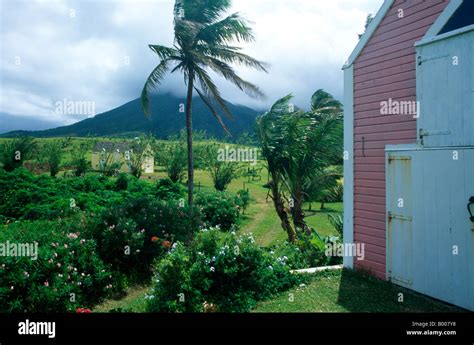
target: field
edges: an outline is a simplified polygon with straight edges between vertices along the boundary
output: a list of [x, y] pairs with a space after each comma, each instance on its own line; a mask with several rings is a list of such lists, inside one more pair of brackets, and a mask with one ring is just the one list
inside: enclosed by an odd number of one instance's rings
[[[69, 138], [61, 157], [62, 170], [52, 179], [47, 171], [32, 173], [22, 171], [3, 174], [0, 180], [4, 201], [14, 208], [16, 221], [10, 223], [8, 207], [3, 209], [4, 232], [0, 232], [0, 240], [41, 240], [46, 255], [39, 264], [23, 261], [19, 267], [12, 258], [0, 267], [0, 275], [6, 270], [5, 286], [0, 288], [8, 311], [28, 310], [58, 311], [58, 299], [81, 293], [81, 300], [72, 304], [67, 300], [61, 300], [60, 311], [129, 312], [164, 311], [177, 312], [215, 310], [217, 302], [221, 311], [284, 312], [419, 312], [456, 311], [456, 309], [428, 298], [358, 272], [339, 270], [299, 276], [289, 270], [340, 263], [324, 255], [324, 249], [308, 235], [300, 234], [296, 241], [289, 243], [287, 234], [282, 228], [267, 187], [269, 176], [262, 160], [253, 165], [242, 163], [243, 167], [227, 186], [225, 193], [217, 192], [209, 170], [195, 169], [195, 196], [208, 195], [199, 215], [208, 222], [228, 223], [235, 233], [208, 225], [195, 230], [191, 244], [184, 230], [195, 226], [177, 204], [178, 200], [185, 200], [186, 183], [171, 183], [164, 166], [155, 165], [154, 172], [135, 179], [128, 174], [106, 177], [103, 172], [89, 170], [84, 177], [74, 177], [70, 161], [82, 143], [91, 148], [96, 141], [122, 140], [102, 138]], [[343, 209], [342, 202], [325, 202], [322, 210], [320, 202], [305, 202], [302, 207], [306, 224], [317, 232], [319, 239], [340, 241], [338, 232], [329, 220], [328, 215], [341, 216]], [[155, 305], [149, 301], [162, 292], [167, 296], [181, 295], [181, 289], [196, 285], [205, 295], [210, 288], [215, 293], [183, 307], [171, 297], [157, 298]], [[216, 255], [226, 256], [226, 249], [234, 246], [245, 250], [245, 264], [235, 265], [240, 252], [230, 252], [232, 259], [224, 259], [222, 268], [217, 267]], [[162, 291], [152, 276], [152, 272], [168, 273], [167, 287]], [[238, 207], [243, 189], [249, 192], [250, 200], [245, 210]], [[195, 264], [187, 258], [197, 254], [207, 256], [207, 260]], [[132, 258], [120, 248], [134, 243], [136, 249]], [[82, 276], [70, 277], [70, 272], [76, 265]], [[16, 179], [23, 190], [14, 189], [9, 179]], [[267, 275], [276, 268], [281, 271], [259, 281], [258, 276]], [[195, 146], [217, 144], [212, 141], [196, 141]], [[184, 280], [196, 270], [200, 273], [188, 283]], [[40, 147], [54, 139], [36, 139]], [[31, 156], [27, 163], [36, 164], [42, 160]], [[80, 207], [68, 205], [77, 196]], [[198, 287], [201, 279], [205, 282], [215, 287]], [[32, 300], [21, 300], [24, 294], [33, 294]], [[249, 167], [258, 173], [251, 175], [245, 174]], [[175, 246], [182, 241], [184, 248], [175, 251]], [[401, 292], [405, 298], [402, 304], [398, 299]], [[160, 141], [155, 145], [165, 145], [171, 142]], [[220, 270], [218, 278], [214, 276], [214, 270]], [[241, 297], [229, 303], [237, 293]], [[114, 234], [116, 225], [122, 232]], [[61, 257], [54, 266], [58, 252]], [[32, 285], [26, 281], [32, 275]], [[219, 254], [211, 248], [220, 248]], [[55, 287], [51, 295], [50, 284]], [[216, 143], [223, 146], [234, 144]]]

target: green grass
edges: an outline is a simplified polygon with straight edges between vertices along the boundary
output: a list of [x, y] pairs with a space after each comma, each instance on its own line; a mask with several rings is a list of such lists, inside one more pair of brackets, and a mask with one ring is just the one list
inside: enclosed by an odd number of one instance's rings
[[[362, 273], [349, 270], [336, 270], [317, 273], [310, 278], [310, 282], [303, 286], [298, 287], [277, 295], [270, 300], [259, 303], [253, 312], [396, 312], [454, 312], [462, 310], [444, 303], [384, 281], [372, 277]], [[403, 294], [403, 302], [399, 302], [400, 294]]]
[[145, 295], [149, 293], [150, 287], [146, 286], [136, 286], [138, 287], [131, 288], [127, 290], [127, 294], [124, 298], [115, 300], [107, 300], [93, 309], [93, 312], [98, 312], [100, 313], [109, 312], [113, 310], [121, 309], [130, 312], [140, 313], [141, 312], [146, 312], [146, 302]]
[[[275, 296], [270, 300], [259, 302], [257, 306], [252, 312], [281, 313], [306, 312], [365, 312], [376, 313], [393, 312], [397, 313], [402, 312], [414, 313], [419, 312], [460, 312], [464, 310], [397, 286], [388, 282], [376, 279], [363, 273], [348, 270], [323, 271], [309, 276], [307, 283]], [[130, 288], [127, 296], [121, 300], [109, 300], [95, 308], [93, 312], [107, 312], [118, 308], [130, 312], [146, 312], [146, 305], [145, 294], [149, 293], [150, 287]], [[403, 296], [403, 302], [399, 302], [401, 292]]]

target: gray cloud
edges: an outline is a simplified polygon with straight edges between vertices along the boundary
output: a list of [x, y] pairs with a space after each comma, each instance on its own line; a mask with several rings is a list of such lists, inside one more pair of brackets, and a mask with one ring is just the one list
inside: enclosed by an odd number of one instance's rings
[[[109, 0], [105, 1], [53, 0], [25, 0], [13, 1], [1, 0], [1, 14], [0, 40], [2, 47], [0, 67], [0, 111], [21, 116], [35, 116], [41, 119], [69, 124], [78, 120], [76, 116], [58, 114], [55, 110], [56, 102], [64, 100], [95, 102], [96, 113], [107, 111], [139, 96], [144, 81], [157, 62], [157, 58], [148, 48], [147, 44], [173, 45], [172, 14], [174, 0]], [[262, 109], [269, 106], [277, 99], [291, 92], [295, 94], [295, 104], [307, 108], [312, 92], [321, 87], [342, 99], [342, 77], [341, 66], [357, 42], [357, 33], [362, 33], [367, 13], [375, 13], [383, 0], [331, 0], [234, 0], [233, 10], [242, 14], [254, 23], [256, 42], [243, 46], [245, 52], [270, 64], [270, 73], [266, 74], [238, 67], [238, 72], [245, 78], [259, 85], [269, 97], [263, 101], [250, 99], [224, 80], [215, 79], [228, 101]], [[172, 75], [165, 79], [159, 90], [184, 96], [185, 89], [181, 75]]]

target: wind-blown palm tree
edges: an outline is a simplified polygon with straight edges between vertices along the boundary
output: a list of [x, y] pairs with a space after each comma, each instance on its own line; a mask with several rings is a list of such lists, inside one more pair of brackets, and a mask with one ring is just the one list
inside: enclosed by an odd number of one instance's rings
[[253, 84], [240, 78], [230, 64], [235, 63], [266, 72], [266, 64], [241, 52], [241, 48], [231, 45], [232, 42], [249, 42], [255, 40], [248, 22], [237, 13], [224, 17], [224, 15], [231, 7], [232, 0], [176, 0], [174, 10], [174, 34], [175, 38], [173, 47], [167, 47], [159, 45], [149, 45], [152, 51], [158, 55], [160, 62], [151, 73], [147, 79], [141, 95], [142, 106], [146, 116], [150, 116], [149, 97], [149, 91], [159, 84], [170, 69], [172, 73], [179, 71], [183, 74], [187, 89], [186, 108], [187, 151], [188, 157], [188, 202], [191, 207], [193, 203], [193, 190], [194, 178], [192, 124], [192, 100], [194, 90], [196, 92], [222, 127], [228, 133], [227, 129], [215, 106], [219, 106], [223, 114], [232, 119], [232, 116], [218, 89], [208, 73], [208, 69], [225, 78], [251, 97], [265, 97], [260, 89]]
[[[267, 167], [272, 178], [271, 191], [276, 211], [281, 220], [283, 229], [288, 233], [288, 241], [293, 242], [296, 236], [296, 230], [300, 229], [310, 234], [311, 230], [305, 223], [302, 206], [310, 190], [314, 191], [316, 187], [322, 188], [320, 178], [326, 174], [325, 170], [342, 156], [342, 105], [324, 90], [318, 90], [312, 97], [312, 109], [308, 113], [290, 106], [291, 94], [277, 101], [271, 109], [257, 119], [257, 134], [262, 147], [262, 154], [267, 162]], [[293, 221], [293, 228], [289, 223], [289, 212]], [[289, 205], [289, 209], [285, 207], [285, 201]]]

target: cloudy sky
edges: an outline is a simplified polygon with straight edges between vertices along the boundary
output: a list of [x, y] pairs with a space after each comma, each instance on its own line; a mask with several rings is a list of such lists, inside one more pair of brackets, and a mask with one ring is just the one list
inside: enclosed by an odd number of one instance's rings
[[[0, 112], [20, 116], [34, 116], [38, 119], [66, 124], [78, 121], [82, 117], [58, 114], [55, 110], [59, 101], [94, 102], [96, 113], [104, 112], [139, 97], [144, 81], [158, 61], [148, 44], [173, 45], [173, 0], [0, 0], [0, 59]], [[295, 94], [295, 103], [304, 108], [308, 107], [310, 95], [318, 88], [324, 88], [341, 100], [343, 94], [341, 67], [358, 41], [357, 34], [362, 32], [367, 14], [376, 12], [384, 0], [234, 0], [233, 12], [239, 12], [253, 23], [256, 41], [244, 46], [245, 52], [270, 64], [269, 74], [237, 67], [242, 77], [259, 85], [268, 97], [263, 101], [252, 100], [224, 80], [216, 80], [225, 98], [232, 102], [264, 110], [277, 99], [291, 92]], [[183, 96], [185, 92], [182, 76], [174, 75], [165, 79], [159, 90]]]

